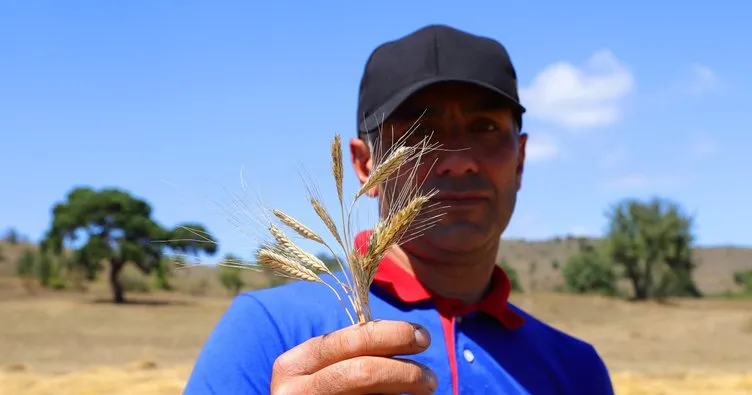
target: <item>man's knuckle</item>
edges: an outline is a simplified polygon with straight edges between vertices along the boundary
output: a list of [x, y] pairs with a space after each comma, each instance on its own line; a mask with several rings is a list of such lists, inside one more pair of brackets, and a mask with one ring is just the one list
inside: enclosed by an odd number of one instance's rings
[[367, 386], [373, 383], [377, 378], [377, 372], [372, 363], [368, 363], [365, 359], [354, 359], [347, 366], [347, 368], [342, 371], [345, 380]]
[[295, 383], [287, 381], [289, 382], [283, 382], [273, 387], [270, 393], [272, 395], [295, 395], [300, 394], [301, 390]]
[[373, 324], [369, 322], [359, 327], [356, 331], [349, 332], [347, 336], [343, 336], [342, 345], [349, 353], [354, 354], [366, 355], [370, 353], [373, 348], [375, 339], [373, 327]]
[[296, 361], [289, 353], [283, 353], [273, 362], [272, 370], [275, 375], [280, 375], [284, 376], [294, 369]]

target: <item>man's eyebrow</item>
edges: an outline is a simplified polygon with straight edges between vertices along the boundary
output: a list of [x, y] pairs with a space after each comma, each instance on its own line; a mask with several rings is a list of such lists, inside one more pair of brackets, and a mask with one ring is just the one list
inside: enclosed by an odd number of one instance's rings
[[495, 98], [490, 98], [480, 101], [475, 101], [468, 103], [464, 107], [463, 105], [463, 110], [469, 112], [482, 112], [497, 111], [506, 109], [509, 107], [503, 99]]

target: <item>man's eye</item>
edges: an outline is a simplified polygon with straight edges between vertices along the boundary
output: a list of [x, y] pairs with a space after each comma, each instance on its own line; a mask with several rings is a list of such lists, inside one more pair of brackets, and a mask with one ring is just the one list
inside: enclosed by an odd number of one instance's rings
[[471, 126], [471, 132], [483, 133], [496, 132], [500, 131], [502, 129], [496, 123], [490, 120], [484, 120], [479, 120], [474, 122]]

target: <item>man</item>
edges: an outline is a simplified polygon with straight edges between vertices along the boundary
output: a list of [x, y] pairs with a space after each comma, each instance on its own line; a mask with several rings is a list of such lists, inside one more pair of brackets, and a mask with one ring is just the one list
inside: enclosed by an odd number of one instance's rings
[[[424, 188], [440, 190], [437, 200], [449, 207], [440, 223], [409, 243], [391, 249], [380, 264], [370, 295], [373, 314], [379, 321], [351, 326], [342, 308], [327, 288], [318, 284], [298, 283], [239, 295], [222, 318], [202, 350], [185, 391], [186, 395], [211, 394], [452, 394], [550, 394], [609, 395], [613, 392], [607, 369], [592, 346], [544, 324], [506, 301], [510, 292], [509, 279], [495, 263], [501, 235], [510, 220], [521, 184], [527, 136], [521, 133], [523, 107], [518, 100], [516, 72], [504, 47], [498, 42], [444, 26], [431, 25], [377, 48], [368, 59], [360, 86], [358, 113], [358, 137], [350, 141], [352, 164], [361, 183], [373, 168], [372, 147], [374, 143], [387, 147], [420, 117], [421, 126], [415, 133], [418, 139], [428, 133], [446, 149], [432, 154], [433, 167], [421, 167], [417, 178], [425, 181]], [[358, 234], [356, 245], [365, 249], [369, 233]], [[370, 194], [385, 200], [376, 187]]]

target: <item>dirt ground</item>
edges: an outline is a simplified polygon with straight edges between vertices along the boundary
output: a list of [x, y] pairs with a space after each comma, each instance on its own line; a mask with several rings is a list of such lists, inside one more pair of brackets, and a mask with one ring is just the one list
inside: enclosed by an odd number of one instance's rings
[[[228, 298], [197, 298], [165, 296], [158, 302], [152, 294], [148, 303], [122, 306], [93, 302], [91, 296], [64, 296], [0, 300], [0, 394], [27, 395], [117, 395], [121, 394], [166, 395], [180, 394], [194, 360], [205, 338], [229, 302]], [[609, 366], [618, 394], [752, 394], [752, 300], [717, 300], [683, 301], [662, 305], [653, 303], [637, 304], [600, 298], [550, 294], [523, 294], [512, 297], [517, 304], [554, 325], [591, 342], [597, 347]]]

